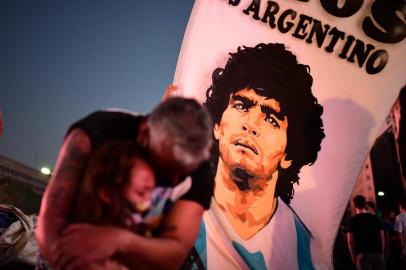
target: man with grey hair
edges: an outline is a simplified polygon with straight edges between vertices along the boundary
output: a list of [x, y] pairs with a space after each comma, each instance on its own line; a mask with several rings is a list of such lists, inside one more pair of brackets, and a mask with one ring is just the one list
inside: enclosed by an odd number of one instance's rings
[[[211, 144], [211, 120], [206, 110], [194, 100], [181, 98], [169, 98], [146, 116], [136, 115], [118, 110], [98, 111], [73, 124], [69, 130], [60, 151], [55, 169], [50, 182], [45, 192], [40, 212], [37, 237], [41, 252], [51, 269], [73, 269], [82, 268], [95, 261], [106, 259], [114, 256], [130, 269], [179, 268], [193, 244], [198, 231], [203, 211], [208, 208], [213, 191], [213, 177], [207, 161]], [[123, 229], [109, 226], [99, 226], [84, 224], [70, 224], [70, 218], [77, 190], [80, 184], [83, 171], [93, 151], [106, 142], [119, 140], [134, 141], [146, 150], [157, 177], [157, 191], [160, 195], [159, 202], [149, 211], [162, 211], [163, 218], [160, 223], [160, 233], [156, 237], [146, 238]]]
[[[209, 127], [211, 123], [210, 119], [207, 115], [206, 109], [201, 107], [195, 100], [175, 97], [169, 99], [161, 105], [154, 109], [147, 119], [147, 125], [150, 131], [149, 136], [151, 141], [155, 139], [156, 143], [152, 143], [151, 147], [156, 146], [161, 146], [167, 144], [171, 147], [174, 155], [174, 159], [185, 166], [193, 166], [196, 162], [199, 163], [209, 157], [211, 144], [211, 132]], [[162, 150], [157, 149], [158, 152]]]

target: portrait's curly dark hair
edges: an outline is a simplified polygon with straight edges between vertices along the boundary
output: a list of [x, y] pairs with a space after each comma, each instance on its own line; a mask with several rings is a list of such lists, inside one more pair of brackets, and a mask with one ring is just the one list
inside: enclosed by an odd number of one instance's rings
[[[271, 44], [259, 44], [254, 47], [239, 47], [236, 53], [231, 53], [224, 69], [218, 68], [212, 73], [212, 84], [206, 94], [207, 99], [205, 103], [212, 117], [214, 124], [220, 122], [222, 115], [229, 103], [230, 95], [246, 88], [252, 89], [259, 95], [272, 98], [279, 102], [282, 112], [288, 119], [286, 159], [292, 161], [291, 167], [283, 170], [279, 165], [279, 175], [275, 194], [289, 204], [294, 193], [293, 184], [298, 182], [300, 169], [305, 165], [311, 165], [315, 162], [322, 140], [325, 136], [321, 117], [323, 109], [314, 96], [311, 89], [313, 81], [309, 66], [298, 63], [296, 56], [286, 49], [283, 44]], [[213, 146], [211, 159], [212, 165], [216, 170], [219, 156], [218, 142]]]

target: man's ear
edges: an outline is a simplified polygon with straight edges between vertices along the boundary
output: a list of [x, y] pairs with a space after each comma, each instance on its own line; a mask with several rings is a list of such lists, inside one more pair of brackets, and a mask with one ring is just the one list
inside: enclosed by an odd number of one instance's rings
[[216, 123], [215, 122], [213, 129], [214, 136], [216, 140], [219, 140], [219, 133], [220, 133], [219, 129], [219, 125]]
[[280, 167], [283, 169], [287, 169], [291, 166], [292, 162], [292, 160], [287, 160], [286, 158], [286, 154], [284, 154], [280, 162]]
[[146, 121], [143, 121], [140, 125], [137, 137], [137, 141], [142, 147], [146, 147], [148, 145], [149, 137], [150, 134], [148, 133], [150, 132], [149, 129], [148, 125]]

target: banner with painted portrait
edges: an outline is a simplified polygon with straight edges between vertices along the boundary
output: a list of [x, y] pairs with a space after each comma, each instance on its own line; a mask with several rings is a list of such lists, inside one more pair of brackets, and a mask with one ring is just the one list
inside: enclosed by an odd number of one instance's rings
[[196, 267], [212, 269], [331, 269], [333, 245], [340, 221], [361, 166], [382, 123], [401, 89], [406, 82], [405, 1], [361, 0], [196, 0], [185, 34], [179, 58], [174, 81], [182, 95], [196, 98], [206, 106], [213, 118], [213, 135], [216, 142], [212, 152], [211, 161], [215, 175], [215, 190], [210, 210], [206, 211], [195, 247]]

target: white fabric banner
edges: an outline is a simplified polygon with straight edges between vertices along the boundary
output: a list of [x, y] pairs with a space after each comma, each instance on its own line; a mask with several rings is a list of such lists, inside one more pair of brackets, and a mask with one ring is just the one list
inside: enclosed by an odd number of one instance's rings
[[[205, 214], [204, 234], [200, 235], [206, 254], [201, 258], [203, 265], [211, 269], [249, 268], [254, 269], [304, 269], [308, 266], [318, 269], [332, 269], [332, 250], [339, 224], [361, 166], [383, 121], [401, 89], [406, 84], [405, 1], [321, 0], [302, 1], [296, 0], [196, 0], [183, 41], [174, 81], [183, 95], [196, 98], [206, 104], [206, 91], [212, 86], [209, 92], [211, 114], [218, 107], [218, 119], [214, 119], [214, 135], [218, 142], [220, 157], [215, 165], [216, 187], [212, 209]], [[290, 194], [279, 191], [275, 183], [282, 181], [296, 182], [295, 176], [281, 176], [283, 172], [295, 166], [300, 172], [298, 186], [295, 182], [293, 199], [284, 201], [273, 199], [274, 195], [281, 198]], [[311, 263], [305, 258], [306, 232], [310, 232]], [[323, 109], [322, 120], [325, 137], [317, 119], [320, 107], [313, 99], [313, 95]], [[215, 91], [219, 96], [223, 90], [226, 100], [222, 107], [216, 103]], [[308, 88], [308, 77], [302, 65], [309, 66], [312, 86]], [[291, 228], [292, 232], [279, 232], [280, 228]], [[302, 162], [298, 162], [304, 152], [309, 152]], [[286, 93], [277, 93], [280, 87]], [[303, 108], [294, 102], [304, 103]], [[285, 256], [289, 261], [283, 266]], [[314, 124], [319, 128], [306, 126]], [[298, 255], [289, 254], [293, 250]]]

